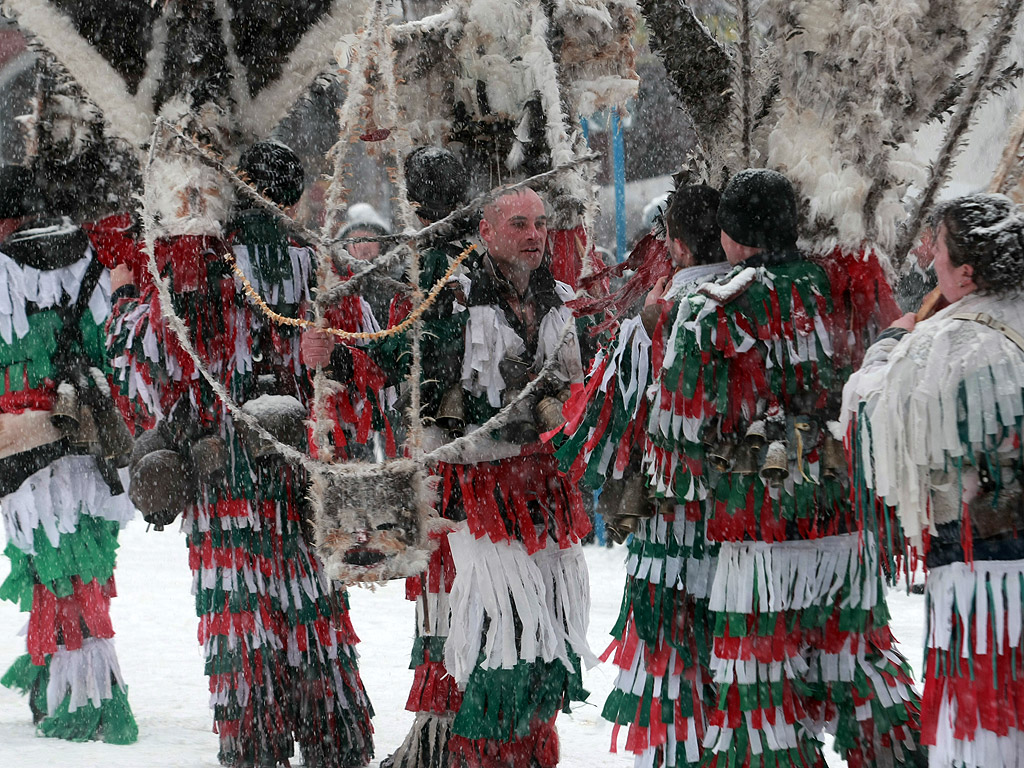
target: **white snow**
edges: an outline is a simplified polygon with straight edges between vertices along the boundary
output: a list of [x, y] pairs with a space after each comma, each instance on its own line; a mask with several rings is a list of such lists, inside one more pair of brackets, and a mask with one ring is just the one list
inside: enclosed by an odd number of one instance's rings
[[[123, 530], [116, 574], [119, 596], [111, 603], [118, 655], [140, 731], [139, 742], [126, 747], [93, 742], [75, 743], [36, 737], [26, 699], [0, 686], [0, 763], [7, 768], [217, 768], [217, 736], [211, 731], [212, 719], [199, 645], [185, 542], [179, 531], [148, 532], [140, 519]], [[412, 639], [414, 605], [404, 599], [404, 582], [397, 580], [375, 590], [357, 589], [350, 591], [353, 622], [360, 637], [361, 673], [376, 711], [375, 724], [376, 765], [399, 745], [413, 719], [404, 707], [413, 675], [407, 665]], [[611, 755], [608, 750], [612, 726], [599, 716], [614, 679], [614, 668], [608, 662], [585, 673], [584, 681], [591, 698], [558, 720], [563, 765], [572, 768], [627, 768], [633, 765], [633, 756], [623, 751]], [[584, 548], [591, 578], [592, 608], [589, 642], [596, 651], [603, 651], [618, 613], [624, 579], [625, 547], [606, 549], [594, 546]], [[890, 594], [893, 629], [916, 673], [920, 672], [924, 630], [924, 597], [897, 592]], [[0, 604], [0, 674], [24, 651], [24, 638], [18, 635], [28, 617], [5, 601]], [[0, 556], [0, 582], [9, 573], [9, 562]], [[619, 742], [624, 744], [626, 728], [621, 729]], [[841, 764], [834, 755], [829, 755], [831, 765]]]

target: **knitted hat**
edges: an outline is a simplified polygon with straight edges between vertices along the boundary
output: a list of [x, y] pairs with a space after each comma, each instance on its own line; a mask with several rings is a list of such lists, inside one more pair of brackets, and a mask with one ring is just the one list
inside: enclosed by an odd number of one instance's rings
[[469, 177], [461, 162], [448, 150], [437, 147], [421, 147], [416, 149], [405, 158], [404, 167], [408, 197], [419, 205], [417, 213], [432, 222], [444, 218], [457, 208], [467, 202]]
[[722, 195], [717, 215], [717, 221], [720, 228], [736, 242], [745, 246], [769, 249], [792, 247], [796, 244], [798, 219], [795, 192], [789, 180], [779, 172], [767, 169], [747, 169], [733, 176]]
[[255, 143], [243, 153], [239, 160], [239, 169], [247, 175], [251, 183], [263, 194], [278, 205], [289, 206], [299, 201], [304, 188], [304, 170], [298, 156], [286, 145], [273, 141]]
[[339, 238], [348, 237], [352, 232], [360, 230], [370, 231], [377, 235], [386, 235], [391, 234], [391, 229], [383, 218], [372, 205], [365, 203], [355, 203], [349, 207], [346, 213], [346, 222], [340, 233]]

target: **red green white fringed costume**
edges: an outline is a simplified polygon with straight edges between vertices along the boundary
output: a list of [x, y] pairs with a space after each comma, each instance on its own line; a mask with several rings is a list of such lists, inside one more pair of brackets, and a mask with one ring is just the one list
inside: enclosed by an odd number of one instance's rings
[[[185, 510], [182, 526], [185, 531], [216, 731], [220, 734], [220, 762], [229, 765], [276, 765], [290, 760], [296, 741], [307, 765], [365, 765], [372, 757], [371, 709], [357, 670], [356, 639], [348, 614], [347, 597], [329, 581], [302, 530], [307, 511], [305, 473], [298, 466], [258, 463], [243, 443], [225, 406], [214, 396], [165, 323], [155, 291], [150, 287], [138, 298], [122, 299], [114, 308], [108, 340], [115, 366], [115, 383], [134, 408], [145, 406], [151, 419], [179, 420], [225, 438], [229, 454], [226, 480], [200, 486], [201, 502]], [[172, 279], [174, 311], [185, 320], [201, 360], [240, 404], [257, 395], [269, 379], [277, 391], [308, 403], [312, 387], [299, 359], [299, 330], [273, 324], [254, 306], [220, 256], [229, 245], [209, 238], [182, 236], [156, 242], [158, 265]], [[313, 265], [312, 249], [290, 242], [269, 216], [244, 213], [231, 248], [237, 264], [274, 311], [294, 318], [310, 300]], [[358, 416], [371, 406], [353, 384], [344, 395], [346, 412]], [[334, 320], [349, 320], [344, 330], [363, 331], [366, 313], [360, 304]]]
[[[139, 735], [115, 652], [109, 600], [116, 595], [114, 576], [118, 532], [136, 513], [124, 493], [112, 496], [90, 455], [65, 455], [26, 478], [17, 489], [0, 499], [7, 538], [6, 554], [11, 562], [11, 572], [0, 588], [0, 597], [19, 604], [28, 613], [27, 653], [16, 661], [0, 679], [0, 683], [28, 694], [40, 735], [79, 741], [97, 739], [116, 744], [134, 743]], [[4, 420], [50, 410], [56, 394], [57, 376], [52, 360], [61, 323], [55, 307], [75, 303], [83, 276], [93, 255], [91, 250], [66, 267], [43, 271], [19, 264], [0, 252], [0, 370], [4, 371], [0, 410]], [[102, 275], [80, 323], [85, 353], [94, 365], [104, 370], [103, 326], [110, 307], [109, 274]]]
[[[589, 576], [579, 543], [590, 527], [578, 489], [561, 476], [549, 445], [537, 443], [520, 446], [480, 433], [457, 463], [440, 463], [435, 471], [440, 477], [441, 515], [453, 522], [451, 534], [444, 534], [423, 575], [407, 582], [407, 596], [417, 601], [417, 631], [411, 660], [416, 675], [406, 708], [417, 713], [413, 728], [390, 760], [394, 768], [459, 765], [474, 768], [554, 767], [559, 761], [556, 715], [584, 696], [580, 663], [597, 663], [585, 640], [589, 611]], [[498, 410], [505, 385], [499, 366], [506, 355], [528, 355], [528, 341], [516, 334], [499, 304], [476, 304], [471, 289], [461, 373], [469, 421], [484, 422]], [[572, 292], [558, 283], [555, 304], [539, 320], [533, 360], [536, 371], [551, 354], [559, 357], [552, 374], [566, 386], [579, 382], [582, 373], [576, 336], [572, 332], [560, 349], [555, 343], [570, 313], [561, 303]]]
[[[715, 699], [709, 666], [711, 640], [707, 601], [716, 559], [706, 540], [706, 517], [702, 498], [660, 506], [652, 517], [640, 520], [628, 544], [627, 578], [619, 617], [611, 632], [615, 638], [601, 657], [618, 667], [615, 686], [604, 706], [603, 716], [613, 724], [612, 751], [617, 751], [621, 727], [627, 726], [625, 749], [634, 754], [637, 768], [698, 765], [707, 726], [707, 711]], [[646, 393], [661, 366], [675, 307], [669, 302], [725, 270], [722, 264], [679, 270], [674, 276], [651, 340], [639, 316], [623, 321], [613, 342], [596, 356], [586, 385], [567, 405], [569, 439], [558, 449], [559, 456], [570, 477], [595, 488], [630, 471], [631, 456], [645, 449], [649, 401]]]
[[[982, 313], [1020, 333], [1024, 330], [1024, 313], [1019, 294], [1002, 297], [971, 294], [924, 321], [900, 340], [884, 339], [871, 348], [863, 369], [851, 378], [843, 397], [856, 473], [867, 508], [894, 509], [909, 543], [927, 550], [927, 635], [922, 741], [929, 744], [930, 765], [1024, 767], [1024, 631], [1022, 627], [1024, 576], [1020, 526], [994, 535], [979, 524], [987, 506], [997, 508], [1001, 494], [1009, 498], [1012, 511], [1019, 485], [1022, 418], [1024, 414], [1024, 354], [1003, 332], [955, 315]], [[986, 490], [981, 468], [992, 485]]]
[[[845, 472], [824, 464], [826, 418], [838, 410], [838, 393], [849, 371], [848, 337], [867, 333], [866, 317], [852, 323], [849, 300], [863, 290], [886, 290], [884, 285], [842, 286], [831, 284], [822, 268], [794, 253], [757, 255], [722, 279], [681, 299], [650, 408], [646, 462], [656, 494], [687, 503], [705, 499], [708, 539], [721, 544], [710, 596], [714, 638], [711, 664], [718, 693], [705, 743], [704, 762], [710, 766], [823, 765], [819, 735], [824, 727], [836, 735], [836, 747], [851, 765], [870, 765], [879, 760], [909, 761], [914, 750], [917, 704], [907, 665], [893, 648], [874, 541], [862, 537], [849, 503]], [[771, 441], [781, 448], [782, 485], [773, 488], [762, 473]], [[728, 446], [737, 451], [723, 466], [707, 458]], [[751, 426], [761, 420], [768, 439], [759, 448]]]

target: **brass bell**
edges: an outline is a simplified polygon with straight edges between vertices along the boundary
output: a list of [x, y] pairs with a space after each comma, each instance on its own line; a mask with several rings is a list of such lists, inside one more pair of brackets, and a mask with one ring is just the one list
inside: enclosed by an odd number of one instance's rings
[[712, 465], [718, 472], [723, 473], [728, 472], [732, 465], [737, 447], [736, 443], [729, 441], [724, 441], [712, 447], [707, 454], [708, 458]]
[[72, 440], [75, 446], [93, 453], [93, 448], [99, 447], [99, 432], [93, 414], [92, 409], [86, 405], [80, 405], [78, 420], [78, 428]]
[[624, 480], [620, 499], [616, 516], [622, 518], [630, 517], [635, 519], [652, 517], [658, 509], [650, 500], [646, 492], [644, 478], [640, 472], [636, 472]]
[[123, 419], [120, 412], [112, 402], [106, 401], [91, 410], [98, 432], [99, 441], [105, 460], [117, 468], [128, 466], [134, 443], [134, 439]]
[[827, 477], [835, 477], [840, 475], [846, 470], [847, 464], [847, 460], [843, 443], [826, 433], [821, 458], [822, 474]]
[[563, 402], [557, 398], [552, 396], [546, 396], [538, 404], [535, 410], [537, 418], [543, 432], [549, 432], [558, 428], [565, 423], [562, 413], [562, 408]]
[[128, 493], [133, 504], [142, 514], [144, 519], [160, 528], [172, 522], [195, 498], [195, 490], [191, 485], [186, 466], [180, 454], [173, 450], [161, 449], [146, 453], [132, 469]]
[[463, 435], [465, 431], [465, 419], [463, 389], [460, 385], [452, 387], [445, 392], [441, 400], [435, 420], [435, 424], [440, 428], [446, 431], [453, 437], [458, 437]]
[[59, 430], [66, 437], [72, 437], [76, 435], [79, 429], [80, 411], [80, 405], [76, 388], [68, 382], [64, 382], [59, 385], [53, 407], [51, 408], [50, 419], [52, 425]]
[[191, 446], [191, 453], [192, 463], [198, 478], [205, 483], [214, 482], [223, 478], [226, 473], [228, 461], [226, 442], [220, 437], [213, 434], [197, 439]]
[[518, 400], [519, 390], [505, 390], [504, 401], [507, 408], [509, 403], [514, 403], [509, 410], [507, 421], [503, 430], [503, 437], [511, 443], [523, 445], [539, 441], [540, 433], [534, 421], [533, 412], [533, 400], [529, 397]]
[[616, 544], [620, 544], [624, 542], [628, 536], [636, 530], [638, 518], [631, 516], [617, 518], [605, 521], [605, 529], [609, 538]]
[[760, 448], [756, 448], [748, 442], [745, 442], [738, 447], [734, 455], [731, 471], [734, 474], [752, 475], [758, 473], [760, 468], [758, 462]]
[[753, 448], [755, 452], [759, 452], [767, 442], [767, 434], [766, 423], [762, 420], [757, 420], [750, 424], [745, 435], [745, 441]]
[[774, 489], [780, 489], [789, 475], [789, 462], [786, 443], [779, 441], [775, 441], [768, 445], [766, 457], [760, 471], [760, 476], [766, 485]]

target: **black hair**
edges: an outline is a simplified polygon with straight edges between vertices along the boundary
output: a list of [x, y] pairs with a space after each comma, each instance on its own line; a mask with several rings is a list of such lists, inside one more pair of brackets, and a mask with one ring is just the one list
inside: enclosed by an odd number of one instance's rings
[[696, 265], [711, 264], [727, 260], [721, 246], [719, 226], [717, 222], [717, 214], [721, 197], [718, 191], [706, 185], [690, 185], [677, 189], [671, 196], [668, 207], [664, 215], [667, 236], [684, 242], [692, 253]]
[[1024, 212], [1007, 197], [993, 194], [974, 194], [953, 199], [938, 206], [930, 219], [935, 230], [943, 223], [946, 227], [946, 246], [953, 266], [968, 264], [973, 267], [972, 279], [981, 291], [999, 294], [1020, 290], [1024, 285]]

